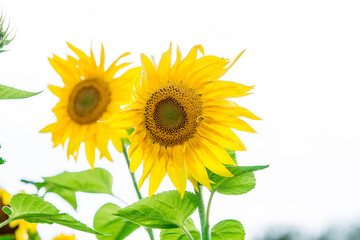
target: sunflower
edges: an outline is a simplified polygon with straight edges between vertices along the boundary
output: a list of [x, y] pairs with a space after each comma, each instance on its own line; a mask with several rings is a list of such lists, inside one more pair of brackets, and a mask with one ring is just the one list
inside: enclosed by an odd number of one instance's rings
[[62, 234], [60, 235], [55, 237], [53, 240], [75, 240], [75, 235], [66, 235]]
[[63, 148], [69, 137], [67, 148], [67, 157], [73, 156], [76, 161], [78, 155], [78, 151], [81, 143], [85, 142], [85, 149], [88, 161], [92, 168], [94, 167], [95, 155], [96, 147], [100, 153], [100, 158], [104, 157], [111, 161], [112, 159], [107, 148], [109, 139], [119, 152], [123, 152], [121, 139], [128, 137], [126, 130], [120, 129], [110, 129], [109, 125], [106, 121], [115, 113], [119, 111], [121, 105], [125, 105], [130, 103], [132, 99], [131, 93], [136, 78], [140, 77], [141, 67], [132, 68], [123, 73], [121, 76], [115, 76], [119, 70], [127, 66], [132, 63], [124, 63], [117, 65], [118, 60], [130, 54], [131, 53], [125, 53], [112, 63], [106, 71], [104, 65], [105, 56], [103, 44], [101, 49], [100, 64], [97, 65], [91, 48], [91, 56], [87, 56], [84, 52], [80, 50], [68, 43], [69, 48], [77, 55], [78, 59], [68, 55], [67, 59], [63, 59], [55, 55], [48, 60], [54, 69], [62, 78], [64, 87], [50, 85], [49, 90], [61, 99], [53, 109], [57, 119], [55, 123], [50, 124], [40, 131], [42, 133], [52, 132], [52, 140], [55, 147], [62, 143]]
[[[140, 79], [135, 83], [134, 101], [115, 116], [111, 127], [118, 128], [136, 128], [130, 137], [131, 143], [129, 150], [129, 155], [131, 159], [130, 171], [134, 172], [143, 161], [143, 174], [139, 182], [139, 189], [146, 178], [150, 175], [149, 196], [153, 195], [167, 172], [175, 187], [183, 195], [185, 191], [187, 179], [189, 179], [198, 191], [198, 182], [211, 190], [207, 169], [221, 176], [229, 177], [233, 175], [223, 165], [236, 165], [224, 149], [241, 151], [246, 149], [232, 129], [249, 132], [255, 132], [241, 117], [258, 120], [259, 118], [248, 110], [239, 106], [227, 98], [232, 98], [246, 96], [254, 86], [249, 87], [238, 83], [219, 80], [232, 66], [239, 58], [244, 51], [241, 52], [231, 64], [229, 60], [210, 55], [205, 56], [202, 45], [194, 46], [183, 60], [178, 47], [175, 63], [171, 66], [171, 58], [172, 50], [170, 44], [170, 49], [163, 54], [158, 66], [145, 55], [141, 55], [143, 73]], [[198, 51], [202, 53], [202, 57], [197, 58]]]
[[[35, 223], [29, 223], [24, 220], [16, 220], [7, 225], [3, 226], [5, 227], [0, 228], [0, 238], [4, 235], [15, 236], [15, 240], [27, 240], [31, 239], [29, 235], [36, 235], [37, 233], [36, 228], [37, 224]], [[1, 210], [3, 206], [9, 206], [11, 197], [12, 197], [6, 190], [0, 189], [0, 208]], [[6, 221], [5, 220], [9, 217], [2, 211], [0, 211], [0, 222]]]

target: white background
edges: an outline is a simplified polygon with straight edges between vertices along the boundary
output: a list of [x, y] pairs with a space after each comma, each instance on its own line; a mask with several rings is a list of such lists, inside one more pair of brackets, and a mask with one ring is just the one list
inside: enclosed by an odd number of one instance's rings
[[[211, 224], [230, 218], [241, 220], [246, 230], [248, 239], [252, 240], [268, 227], [280, 225], [294, 227], [308, 233], [318, 233], [330, 226], [339, 226], [360, 223], [359, 167], [360, 131], [359, 97], [360, 83], [360, 18], [358, 1], [316, 1], [312, 0], [294, 1], [201, 1], [28, 1], [0, 0], [0, 7], [6, 14], [16, 32], [16, 39], [9, 45], [10, 52], [0, 54], [0, 83], [31, 91], [44, 91], [38, 96], [24, 100], [0, 101], [0, 155], [7, 160], [7, 164], [0, 167], [0, 185], [13, 194], [22, 190], [32, 193], [36, 190], [31, 186], [20, 183], [20, 179], [40, 181], [42, 176], [51, 176], [64, 171], [77, 171], [90, 168], [82, 150], [77, 163], [66, 159], [66, 151], [60, 147], [52, 149], [51, 134], [38, 134], [39, 130], [56, 120], [51, 111], [58, 99], [46, 89], [49, 84], [61, 85], [61, 79], [51, 67], [47, 59], [54, 53], [64, 58], [70, 51], [66, 45], [67, 41], [89, 53], [90, 45], [99, 58], [100, 42], [104, 43], [108, 66], [119, 55], [127, 51], [133, 52], [127, 59], [138, 66], [140, 52], [155, 56], [158, 61], [163, 52], [167, 50], [170, 42], [179, 46], [185, 55], [194, 44], [203, 44], [206, 53], [232, 59], [243, 49], [248, 49], [240, 60], [223, 78], [249, 85], [255, 85], [254, 94], [238, 100], [240, 105], [249, 109], [264, 119], [263, 121], [247, 121], [257, 130], [258, 134], [238, 133], [248, 150], [237, 154], [240, 165], [250, 165], [271, 164], [270, 168], [257, 173], [257, 187], [251, 192], [242, 196], [215, 195], [211, 214]], [[92, 217], [100, 206], [109, 201], [125, 206], [109, 196], [78, 194], [79, 211], [74, 212], [69, 205], [56, 196], [49, 194], [46, 199], [92, 227]], [[114, 192], [129, 203], [137, 201], [123, 157], [113, 150], [116, 161], [112, 163], [105, 160], [96, 161], [96, 166], [107, 168], [114, 176]], [[38, 228], [44, 240], [51, 239], [61, 232], [69, 234], [75, 233], [78, 239], [96, 239], [92, 235], [57, 226], [42, 225]], [[147, 239], [146, 232], [140, 228], [128, 239]], [[168, 180], [161, 185], [160, 191], [174, 188]], [[147, 193], [147, 182], [141, 191]], [[196, 213], [193, 217], [198, 222]]]

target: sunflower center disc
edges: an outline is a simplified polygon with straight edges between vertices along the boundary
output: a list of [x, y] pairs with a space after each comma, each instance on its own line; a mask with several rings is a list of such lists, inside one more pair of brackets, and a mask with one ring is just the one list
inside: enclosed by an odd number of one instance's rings
[[201, 116], [202, 110], [200, 98], [192, 89], [189, 89], [181, 85], [172, 84], [164, 87], [154, 92], [146, 103], [145, 112], [145, 126], [153, 140], [163, 146], [167, 147], [180, 145], [192, 138], [193, 138]]
[[91, 79], [82, 81], [75, 86], [72, 91], [69, 98], [68, 111], [71, 118], [76, 122], [80, 124], [89, 124], [95, 122], [100, 119], [104, 112], [105, 112], [110, 101], [110, 91], [107, 85], [104, 83], [95, 79]]
[[171, 98], [168, 98], [161, 101], [156, 105], [155, 110], [155, 119], [157, 122], [159, 127], [164, 129], [180, 127], [178, 126], [185, 122], [186, 114], [184, 111], [183, 107], [175, 100]]

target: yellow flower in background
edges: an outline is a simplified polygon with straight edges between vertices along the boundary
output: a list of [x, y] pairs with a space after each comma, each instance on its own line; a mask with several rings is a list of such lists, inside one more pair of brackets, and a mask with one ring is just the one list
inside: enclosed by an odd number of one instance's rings
[[128, 104], [132, 101], [132, 90], [134, 85], [135, 79], [140, 77], [141, 67], [133, 68], [119, 76], [115, 76], [119, 70], [129, 65], [131, 63], [124, 63], [117, 65], [119, 59], [131, 53], [125, 53], [112, 63], [106, 71], [104, 65], [105, 55], [103, 45], [101, 51], [100, 62], [97, 66], [92, 49], [90, 57], [80, 50], [68, 43], [69, 48], [77, 55], [78, 59], [68, 55], [67, 59], [63, 59], [55, 55], [49, 61], [53, 68], [62, 78], [64, 87], [50, 85], [49, 88], [51, 92], [61, 99], [53, 109], [57, 119], [57, 122], [50, 124], [39, 132], [44, 133], [51, 132], [54, 148], [60, 144], [64, 147], [65, 143], [68, 138], [67, 153], [68, 158], [72, 155], [76, 161], [78, 155], [78, 151], [81, 143], [85, 142], [85, 149], [88, 161], [92, 168], [94, 167], [95, 155], [96, 147], [100, 153], [100, 158], [104, 157], [111, 161], [112, 160], [107, 147], [110, 139], [119, 152], [123, 152], [121, 139], [128, 137], [126, 130], [120, 129], [110, 129], [107, 120], [120, 110], [120, 106]]
[[[130, 137], [131, 143], [129, 150], [129, 155], [131, 159], [130, 171], [134, 172], [143, 161], [143, 174], [139, 182], [139, 188], [150, 174], [149, 196], [153, 195], [164, 177], [167, 173], [178, 191], [184, 195], [187, 179], [189, 179], [198, 191], [198, 182], [211, 190], [210, 182], [206, 168], [219, 175], [227, 177], [233, 176], [222, 164], [235, 165], [224, 148], [239, 151], [246, 149], [243, 144], [231, 128], [248, 132], [255, 132], [249, 125], [238, 117], [243, 117], [258, 120], [259, 118], [246, 109], [239, 106], [228, 98], [242, 97], [248, 95], [253, 86], [249, 87], [238, 83], [219, 80], [232, 66], [240, 58], [243, 50], [229, 66], [229, 60], [210, 55], [205, 56], [202, 46], [198, 45], [192, 48], [188, 55], [183, 59], [178, 48], [175, 62], [171, 67], [171, 58], [172, 50], [170, 44], [170, 49], [162, 55], [158, 66], [145, 55], [141, 56], [143, 72], [141, 79], [136, 82], [134, 94], [134, 101], [122, 111], [112, 120], [114, 128], [136, 128]], [[199, 50], [204, 56], [196, 58]]]
[[69, 235], [71, 236], [62, 234], [60, 235], [55, 237], [53, 240], [75, 240], [75, 235]]
[[[3, 235], [15, 235], [15, 239], [18, 240], [29, 240], [29, 234], [36, 234], [36, 228], [37, 224], [35, 223], [29, 223], [24, 220], [16, 220], [7, 225], [3, 226], [5, 227], [0, 228], [0, 237]], [[11, 197], [12, 197], [6, 190], [0, 189], [0, 208], [1, 210], [3, 206], [9, 206]], [[8, 217], [3, 211], [0, 211], [0, 222], [2, 222], [9, 218]]]

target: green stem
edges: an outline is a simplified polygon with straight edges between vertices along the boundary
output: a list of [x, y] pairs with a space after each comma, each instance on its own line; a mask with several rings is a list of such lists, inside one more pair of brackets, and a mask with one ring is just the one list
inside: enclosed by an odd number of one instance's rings
[[142, 196], [138, 188], [137, 182], [135, 176], [135, 174], [130, 171], [130, 160], [129, 160], [126, 146], [122, 140], [122, 144], [124, 156], [129, 169], [129, 170], [133, 183], [135, 189], [139, 200], [143, 199], [142, 198]]
[[[125, 146], [124, 141], [122, 141], [122, 144], [124, 156], [132, 179], [133, 183], [135, 189], [139, 200], [143, 199], [142, 198], [142, 196], [139, 190], [135, 176], [135, 174], [130, 171], [130, 162], [127, 151], [126, 144]], [[148, 228], [145, 228], [148, 233], [149, 236], [151, 240], [154, 240], [154, 237], [152, 229]]]
[[190, 233], [186, 228], [187, 227], [183, 227], [181, 228], [182, 230], [185, 234], [189, 240], [194, 240], [194, 239]]
[[210, 231], [209, 227], [210, 229], [209, 218], [210, 212], [210, 208], [214, 194], [215, 194], [215, 191], [211, 191], [211, 194], [209, 198], [208, 203], [206, 214], [205, 223], [205, 231], [209, 233], [209, 240], [211, 240], [211, 235]]
[[209, 226], [206, 222], [205, 208], [202, 193], [202, 186], [199, 185], [199, 189], [198, 193], [195, 189], [196, 196], [198, 197], [198, 207], [199, 215], [200, 219], [202, 236], [202, 240], [211, 240], [211, 236], [209, 230]]
[[8, 219], [5, 221], [1, 223], [0, 224], [0, 228], [1, 228], [6, 225], [10, 223], [11, 221], [10, 217], [9, 219]]

